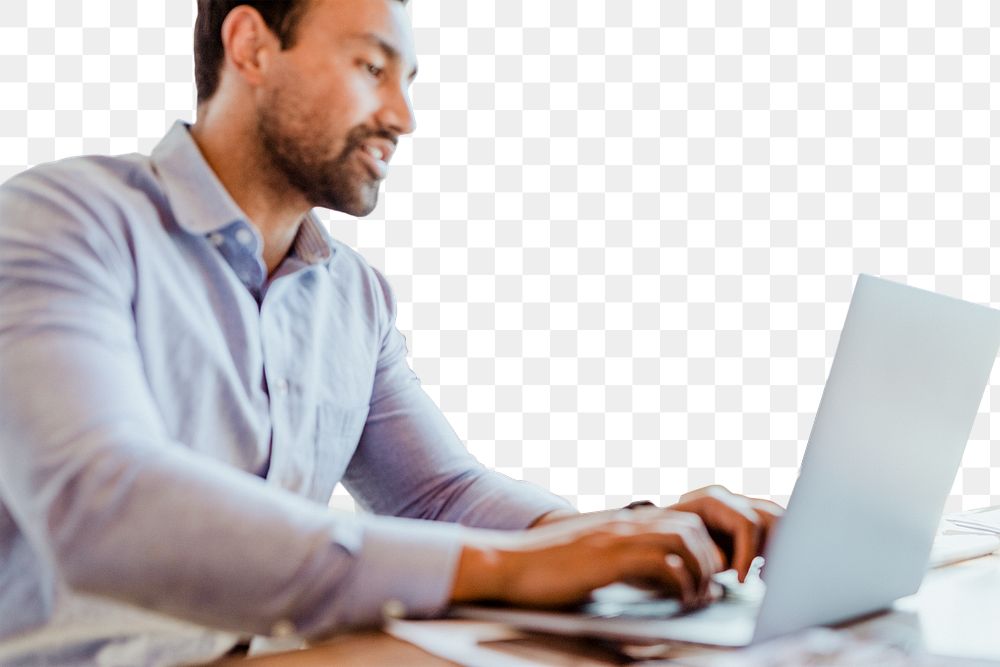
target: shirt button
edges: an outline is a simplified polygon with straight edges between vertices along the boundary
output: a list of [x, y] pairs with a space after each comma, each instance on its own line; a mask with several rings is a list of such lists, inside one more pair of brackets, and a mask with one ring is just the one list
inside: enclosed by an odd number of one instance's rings
[[274, 624], [271, 629], [271, 636], [278, 638], [286, 638], [295, 634], [296, 629], [293, 623], [289, 620], [283, 619]]
[[224, 244], [225, 238], [221, 233], [216, 232], [209, 235], [209, 239], [212, 244], [218, 247]]
[[253, 240], [253, 236], [252, 232], [248, 229], [244, 228], [240, 228], [235, 235], [237, 241], [243, 245], [247, 246], [252, 244]]
[[286, 395], [289, 390], [289, 382], [284, 378], [280, 378], [275, 384], [275, 388], [276, 392], [280, 395]]
[[406, 607], [402, 602], [396, 599], [389, 599], [382, 606], [382, 613], [384, 618], [389, 619], [400, 619], [406, 617]]

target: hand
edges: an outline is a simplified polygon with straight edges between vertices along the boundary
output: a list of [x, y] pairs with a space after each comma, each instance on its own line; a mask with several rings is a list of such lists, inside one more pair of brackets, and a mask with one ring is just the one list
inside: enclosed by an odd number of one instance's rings
[[710, 577], [723, 567], [722, 557], [698, 515], [660, 509], [578, 515], [508, 537], [506, 543], [468, 545], [463, 548], [452, 591], [452, 601], [498, 600], [526, 606], [545, 607], [561, 606], [585, 601], [592, 590], [617, 582], [642, 582], [670, 595], [677, 595], [686, 606], [695, 606], [708, 601]]
[[718, 485], [713, 485], [682, 495], [679, 502], [667, 508], [672, 510], [697, 514], [701, 518], [715, 542], [726, 556], [727, 566], [735, 569], [741, 582], [745, 580], [753, 559], [763, 553], [774, 526], [784, 511], [782, 507], [774, 502], [737, 495]]

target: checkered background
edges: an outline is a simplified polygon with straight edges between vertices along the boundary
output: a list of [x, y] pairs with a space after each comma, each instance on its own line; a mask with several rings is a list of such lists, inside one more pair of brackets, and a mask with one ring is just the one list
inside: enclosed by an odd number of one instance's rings
[[[421, 72], [413, 91], [419, 128], [400, 144], [378, 209], [366, 220], [326, 215], [335, 235], [359, 249], [394, 284], [415, 370], [475, 455], [503, 472], [548, 486], [588, 511], [645, 497], [666, 503], [688, 488], [715, 482], [784, 502], [790, 493], [857, 273], [873, 273], [1000, 307], [1000, 275], [994, 276], [991, 220], [995, 115], [992, 111], [995, 17], [989, 0], [827, 0], [823, 2], [712, 0], [414, 0], [411, 5]], [[194, 93], [190, 47], [195, 4], [189, 0], [5, 0], [0, 6], [0, 180], [35, 163], [81, 153], [149, 152], [175, 118], [193, 119]], [[1000, 388], [996, 380], [989, 387], [948, 506], [952, 511], [1000, 502]]]

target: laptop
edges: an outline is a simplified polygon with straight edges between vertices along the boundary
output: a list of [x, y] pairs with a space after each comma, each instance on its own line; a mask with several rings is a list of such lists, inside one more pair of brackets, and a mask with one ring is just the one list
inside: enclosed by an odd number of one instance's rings
[[757, 578], [703, 609], [684, 614], [675, 600], [657, 599], [647, 592], [620, 584], [595, 591], [592, 602], [571, 611], [544, 611], [462, 604], [454, 609], [455, 616], [503, 622], [524, 629], [629, 640], [669, 640], [719, 646], [743, 646], [818, 625], [831, 625], [887, 609], [894, 601], [917, 591], [925, 572], [944, 502], [954, 480], [1000, 344], [1000, 311], [863, 274], [858, 280], [796, 482], [785, 513], [765, 550], [766, 586]]

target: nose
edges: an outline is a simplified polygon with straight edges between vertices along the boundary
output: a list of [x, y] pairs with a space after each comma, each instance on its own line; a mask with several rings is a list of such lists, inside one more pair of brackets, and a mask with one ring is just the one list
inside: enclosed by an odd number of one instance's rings
[[414, 133], [416, 125], [414, 113], [407, 85], [398, 86], [387, 86], [385, 96], [379, 114], [379, 120], [381, 125], [399, 135]]

